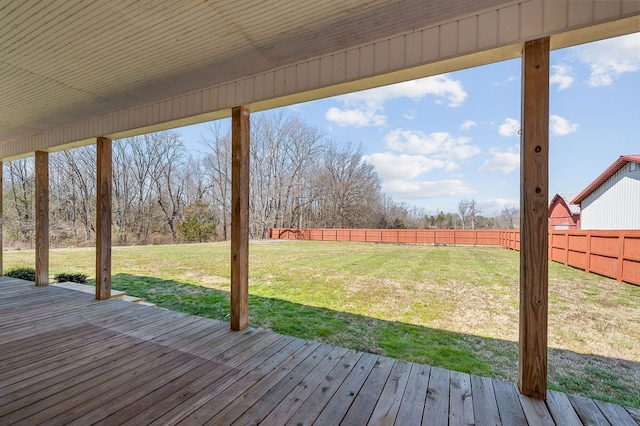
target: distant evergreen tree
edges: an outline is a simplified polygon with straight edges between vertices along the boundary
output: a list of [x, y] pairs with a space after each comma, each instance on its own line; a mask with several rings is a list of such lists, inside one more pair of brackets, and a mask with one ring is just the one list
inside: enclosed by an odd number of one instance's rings
[[185, 242], [202, 242], [209, 241], [217, 235], [215, 216], [210, 210], [206, 203], [199, 202], [195, 202], [186, 206], [184, 220], [178, 225], [177, 229], [180, 235]]

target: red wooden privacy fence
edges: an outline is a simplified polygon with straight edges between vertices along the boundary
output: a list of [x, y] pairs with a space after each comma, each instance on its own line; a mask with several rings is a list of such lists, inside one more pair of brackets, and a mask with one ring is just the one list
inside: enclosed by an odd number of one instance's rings
[[[570, 266], [640, 286], [640, 230], [590, 231], [580, 231], [576, 230], [562, 231], [553, 230], [549, 232], [549, 259]], [[306, 229], [272, 228], [271, 239], [368, 242], [449, 245], [483, 245], [498, 246], [515, 250], [520, 249], [520, 230], [512, 230], [390, 229]]]
[[491, 245], [498, 246], [500, 242], [500, 230], [463, 230], [441, 229], [306, 229], [272, 228], [271, 233], [271, 239], [311, 240], [326, 241], [340, 241], [363, 242], [404, 243], [446, 245]]
[[[633, 284], [640, 285], [640, 230], [613, 230], [609, 231], [599, 230], [576, 230], [560, 231], [554, 230], [549, 233], [549, 259], [567, 265]], [[519, 250], [520, 242], [520, 231], [501, 231], [501, 246], [512, 249]]]

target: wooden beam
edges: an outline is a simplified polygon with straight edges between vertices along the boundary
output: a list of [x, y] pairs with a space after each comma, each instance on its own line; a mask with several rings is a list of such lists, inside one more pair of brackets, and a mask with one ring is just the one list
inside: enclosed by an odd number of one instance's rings
[[103, 300], [111, 297], [111, 257], [112, 241], [111, 237], [112, 215], [112, 143], [111, 139], [100, 137], [97, 140], [97, 188], [96, 211], [96, 283], [95, 294], [97, 300]]
[[232, 113], [232, 202], [231, 235], [231, 329], [237, 331], [245, 329], [248, 325], [248, 271], [249, 249], [248, 245], [249, 235], [249, 137], [250, 130], [249, 110], [243, 106], [233, 108]]
[[48, 286], [49, 278], [49, 193], [48, 152], [40, 151], [36, 151], [35, 154], [35, 286]]
[[547, 375], [547, 327], [548, 305], [548, 161], [549, 133], [549, 37], [525, 43], [522, 64], [522, 123], [521, 146], [521, 189], [520, 298], [519, 351], [519, 371], [518, 384], [522, 394], [540, 399], [546, 399]]

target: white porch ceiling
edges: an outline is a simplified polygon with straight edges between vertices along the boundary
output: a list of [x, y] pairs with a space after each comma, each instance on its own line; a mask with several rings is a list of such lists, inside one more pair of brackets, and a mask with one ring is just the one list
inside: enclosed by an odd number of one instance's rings
[[121, 136], [228, 115], [228, 108], [240, 102], [264, 108], [479, 64], [515, 56], [524, 40], [548, 35], [557, 36], [560, 46], [639, 30], [640, 0], [317, 0], [241, 2], [234, 0], [205, 1], [201, 0], [106, 0], [5, 0], [0, 3], [0, 158], [16, 157], [40, 149], [50, 150], [102, 136]]

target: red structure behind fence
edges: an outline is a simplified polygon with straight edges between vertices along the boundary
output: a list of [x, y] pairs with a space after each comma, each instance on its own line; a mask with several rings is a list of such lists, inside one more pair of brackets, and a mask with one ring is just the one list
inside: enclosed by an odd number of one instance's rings
[[[551, 230], [549, 234], [549, 259], [573, 267], [630, 283], [640, 285], [640, 230], [591, 231], [587, 230], [579, 231], [575, 230], [563, 231]], [[416, 244], [498, 246], [514, 250], [520, 250], [520, 230], [405, 229], [307, 229], [273, 228], [271, 232], [271, 239], [392, 243]]]

